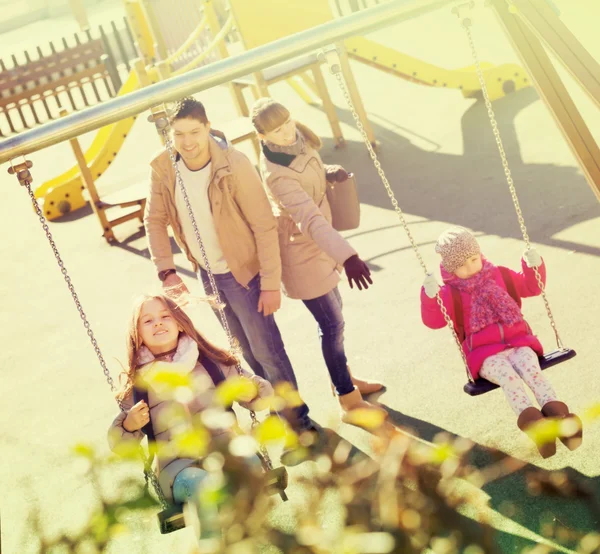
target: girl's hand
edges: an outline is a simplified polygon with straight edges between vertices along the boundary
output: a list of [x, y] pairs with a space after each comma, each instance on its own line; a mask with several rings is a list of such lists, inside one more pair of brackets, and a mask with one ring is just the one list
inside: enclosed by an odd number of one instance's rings
[[434, 275], [429, 273], [424, 280], [423, 285], [426, 295], [430, 298], [434, 299], [440, 290], [440, 287]]
[[127, 432], [132, 432], [137, 431], [146, 425], [150, 419], [148, 406], [143, 399], [130, 409], [123, 423], [123, 426]]
[[542, 266], [542, 260], [541, 256], [535, 248], [532, 248], [524, 252], [523, 257], [526, 263], [529, 268], [536, 268]]

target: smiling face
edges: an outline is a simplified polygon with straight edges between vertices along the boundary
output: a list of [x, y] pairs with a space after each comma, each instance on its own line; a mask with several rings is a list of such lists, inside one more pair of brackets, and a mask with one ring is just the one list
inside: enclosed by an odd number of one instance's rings
[[264, 132], [264, 134], [259, 133], [260, 138], [278, 146], [289, 146], [295, 143], [297, 139], [296, 132], [296, 122], [289, 117], [285, 122], [269, 132]]
[[209, 142], [210, 122], [204, 123], [197, 119], [192, 117], [187, 117], [174, 120], [171, 124], [175, 148], [190, 169], [198, 169], [205, 165], [209, 147], [208, 140]]
[[182, 329], [178, 325], [170, 310], [167, 307], [160, 299], [152, 298], [143, 303], [138, 321], [138, 333], [142, 342], [150, 351], [155, 356], [176, 348], [178, 341], [179, 333]]
[[476, 254], [469, 257], [465, 262], [465, 263], [455, 270], [455, 275], [461, 279], [468, 279], [474, 276], [479, 273], [482, 269], [482, 259], [481, 254]]

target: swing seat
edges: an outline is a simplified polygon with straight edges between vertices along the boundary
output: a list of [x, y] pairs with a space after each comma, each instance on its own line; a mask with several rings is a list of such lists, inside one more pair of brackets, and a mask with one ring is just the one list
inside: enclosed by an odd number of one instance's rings
[[[186, 527], [183, 512], [183, 504], [176, 503], [171, 505], [166, 509], [157, 514], [161, 534], [167, 534]], [[286, 468], [282, 466], [266, 472], [265, 480], [266, 484], [266, 491], [268, 495], [279, 494], [283, 501], [287, 501], [287, 496], [284, 492], [288, 485], [288, 474]]]
[[[556, 350], [539, 357], [540, 367], [543, 370], [568, 360], [576, 356], [576, 350], [566, 348]], [[464, 392], [471, 396], [477, 396], [488, 392], [498, 388], [498, 385], [492, 383], [485, 379], [481, 378], [473, 382], [468, 382], [464, 387]]]
[[161, 534], [167, 534], [176, 531], [185, 527], [185, 524], [183, 512], [183, 504], [172, 504], [166, 509], [162, 511], [158, 514], [159, 525]]
[[266, 490], [268, 495], [280, 494], [283, 501], [287, 501], [287, 497], [284, 492], [288, 485], [288, 474], [286, 468], [281, 466], [268, 471], [267, 471], [265, 476]]

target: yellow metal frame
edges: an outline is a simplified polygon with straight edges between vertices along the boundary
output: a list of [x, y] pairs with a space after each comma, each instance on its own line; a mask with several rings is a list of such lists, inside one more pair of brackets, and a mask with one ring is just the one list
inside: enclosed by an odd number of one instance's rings
[[514, 0], [510, 6], [503, 0], [491, 0], [491, 4], [518, 54], [527, 69], [540, 96], [553, 116], [558, 126], [579, 163], [590, 186], [600, 202], [600, 150], [581, 115], [541, 43], [540, 38], [554, 51], [558, 58], [573, 75], [594, 101], [600, 105], [600, 66], [562, 23], [556, 14], [544, 0]]

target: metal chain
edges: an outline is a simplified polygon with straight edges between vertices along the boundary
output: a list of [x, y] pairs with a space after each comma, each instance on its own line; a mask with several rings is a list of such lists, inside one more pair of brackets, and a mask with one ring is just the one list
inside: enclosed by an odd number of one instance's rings
[[[369, 139], [352, 100], [346, 83], [342, 73], [337, 50], [332, 49], [326, 52], [321, 51], [326, 58], [329, 66], [330, 71], [335, 77], [351, 112], [357, 128], [360, 133], [379, 176], [386, 190], [388, 196], [410, 242], [414, 252], [425, 274], [429, 274], [427, 267], [422, 257], [417, 244], [414, 238], [406, 220], [374, 149]], [[439, 292], [436, 295], [436, 299], [446, 323], [451, 332], [462, 359], [468, 380], [472, 382], [473, 378], [469, 370], [467, 360], [459, 338], [455, 330], [453, 321], [450, 317]]]
[[[224, 309], [225, 305], [222, 301], [206, 252], [189, 198], [186, 187], [181, 174], [177, 160], [173, 143], [169, 135], [167, 125], [161, 128], [157, 126], [162, 134], [163, 139], [176, 175], [176, 181], [181, 191], [200, 251], [202, 256], [203, 266], [208, 276], [212, 292], [212, 298], [214, 299], [220, 320], [225, 331], [232, 353], [239, 352], [239, 343], [233, 335], [229, 326]], [[265, 446], [261, 444], [259, 448], [265, 459], [266, 464], [271, 471], [272, 467], [272, 463]], [[250, 409], [251, 425], [252, 429], [259, 423], [254, 410]], [[236, 354], [236, 369], [239, 375], [243, 377], [243, 372], [239, 360], [240, 356]]]
[[[36, 199], [33, 191], [31, 187], [31, 181], [27, 179], [20, 182], [26, 189], [31, 199], [32, 203], [55, 257], [68, 288], [70, 292], [79, 314], [98, 359], [101, 366], [107, 382], [113, 392], [117, 391], [100, 349], [88, 319], [83, 309], [70, 277], [54, 240], [46, 219]], [[124, 410], [121, 400], [117, 400], [120, 408]]]
[[[102, 368], [108, 384], [112, 392], [117, 391], [88, 319], [83, 309], [70, 277], [54, 240], [46, 219], [36, 199], [32, 189], [30, 179], [19, 179], [20, 183], [25, 187], [30, 197], [32, 204], [41, 224], [64, 278], [91, 342], [100, 364]], [[140, 446], [140, 454], [142, 458], [144, 466], [144, 473], [146, 488], [149, 480], [150, 480], [162, 506], [165, 510], [169, 505], [164, 495], [156, 477], [142, 448]], [[121, 411], [126, 411], [121, 399], [116, 399]]]
[[[152, 469], [152, 465], [153, 456], [146, 457], [143, 449], [140, 445], [140, 452], [144, 465], [145, 488], [148, 489], [148, 481], [150, 481], [162, 507], [165, 510], [169, 508], [170, 504], [167, 500], [159, 483], [156, 474]], [[153, 447], [149, 444], [149, 449]]]
[[[500, 134], [492, 105], [471, 30], [471, 20], [465, 17], [462, 21], [462, 25], [467, 35], [478, 78], [481, 88], [488, 116], [501, 159], [505, 177], [508, 185], [517, 216], [519, 224], [526, 247], [526, 251], [531, 250], [531, 244], [518, 198], [516, 190]], [[557, 345], [562, 351], [564, 347], [558, 331], [556, 323], [548, 301], [544, 285], [539, 271], [537, 267], [533, 267], [534, 272], [544, 303], [545, 307], [550, 323], [555, 335]]]

